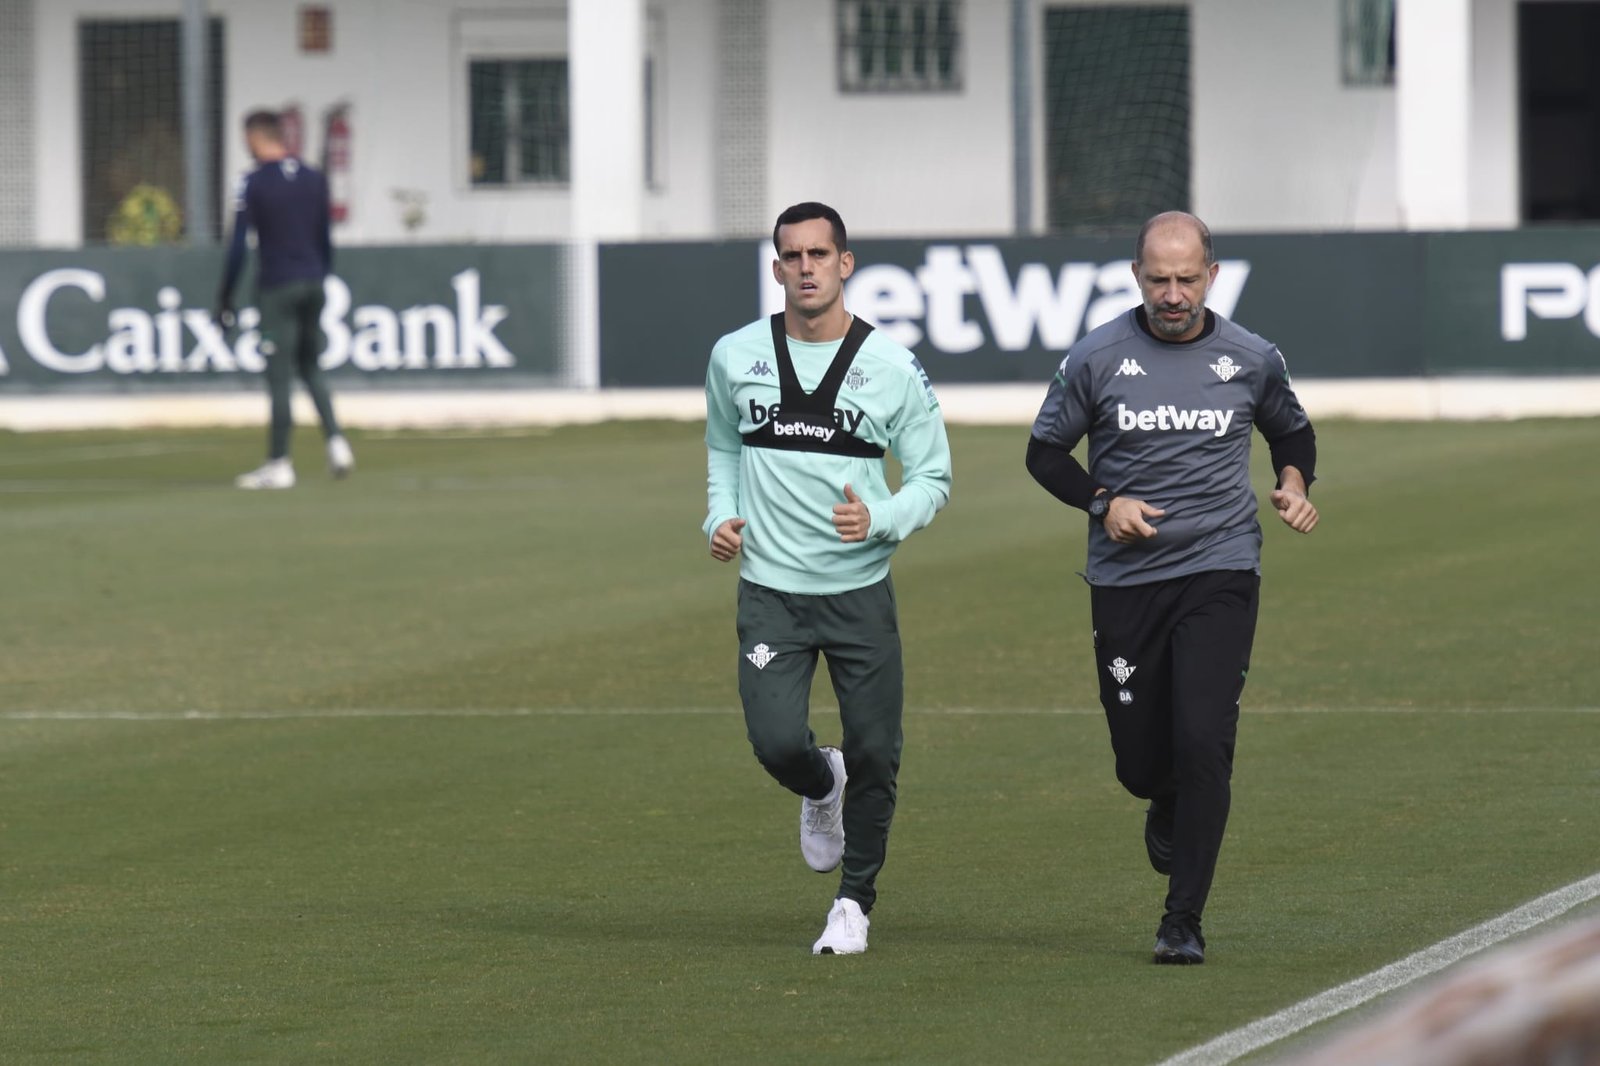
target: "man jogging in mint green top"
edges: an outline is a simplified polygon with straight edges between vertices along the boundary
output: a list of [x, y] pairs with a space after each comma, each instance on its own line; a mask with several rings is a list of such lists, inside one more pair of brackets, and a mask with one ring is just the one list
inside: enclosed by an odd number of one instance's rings
[[[863, 953], [896, 800], [896, 780], [902, 745], [903, 667], [889, 559], [899, 542], [929, 523], [948, 498], [952, 468], [942, 416], [930, 383], [912, 353], [845, 310], [842, 286], [854, 269], [844, 224], [835, 210], [821, 203], [801, 203], [782, 212], [774, 229], [774, 275], [785, 289], [785, 311], [721, 338], [712, 351], [707, 378], [708, 515], [704, 527], [715, 560], [741, 559], [737, 614], [739, 687], [749, 739], [759, 762], [781, 785], [802, 796], [800, 842], [805, 862], [822, 873], [842, 866], [840, 886], [813, 954]], [[819, 651], [825, 656], [840, 710], [842, 745], [819, 748], [808, 722], [809, 694]], [[885, 476], [885, 449], [892, 450], [902, 464], [901, 488], [892, 493]]]

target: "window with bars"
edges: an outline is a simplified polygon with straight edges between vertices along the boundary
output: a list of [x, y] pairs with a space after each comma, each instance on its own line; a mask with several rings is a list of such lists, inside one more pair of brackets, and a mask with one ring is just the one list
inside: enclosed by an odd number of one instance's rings
[[839, 89], [843, 92], [950, 92], [962, 89], [961, 0], [837, 0]]
[[[193, 228], [180, 217], [187, 196], [181, 91], [182, 31], [178, 19], [83, 19], [78, 24], [80, 145], [82, 153], [82, 236], [86, 242], [153, 243], [163, 241], [151, 220], [170, 212], [171, 223], [193, 234], [215, 234], [221, 229], [223, 196], [210, 196], [210, 216]], [[206, 85], [207, 165], [211, 189], [226, 188], [222, 179], [226, 36], [222, 20], [211, 18], [208, 29]]]
[[1394, 18], [1395, 0], [1342, 0], [1341, 27], [1344, 84], [1348, 86], [1388, 86], [1394, 84], [1395, 56]]
[[570, 143], [567, 60], [563, 59], [479, 59], [469, 61], [470, 155], [470, 181], [475, 187], [523, 184], [561, 184], [570, 181]]

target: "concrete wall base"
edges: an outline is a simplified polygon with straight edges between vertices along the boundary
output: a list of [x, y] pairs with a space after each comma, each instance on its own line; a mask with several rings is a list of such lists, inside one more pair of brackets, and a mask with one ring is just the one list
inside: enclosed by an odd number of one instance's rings
[[[341, 422], [353, 428], [387, 430], [570, 424], [632, 419], [700, 420], [704, 415], [704, 396], [701, 388], [645, 390], [346, 391], [335, 396]], [[1589, 417], [1600, 415], [1600, 377], [1546, 378], [1325, 379], [1296, 381], [1296, 390], [1313, 419], [1424, 420], [1470, 420], [1545, 417]], [[253, 393], [130, 395], [43, 395], [0, 398], [0, 429], [20, 431], [263, 425], [267, 416], [266, 396]], [[1043, 384], [946, 386], [938, 389], [948, 423], [1030, 425], [1044, 394]], [[303, 395], [296, 395], [296, 418], [301, 425], [314, 423], [314, 413]]]

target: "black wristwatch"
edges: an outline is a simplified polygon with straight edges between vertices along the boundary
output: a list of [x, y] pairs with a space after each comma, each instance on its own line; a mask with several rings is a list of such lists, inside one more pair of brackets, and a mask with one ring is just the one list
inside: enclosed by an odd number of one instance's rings
[[1089, 504], [1087, 510], [1088, 514], [1091, 519], [1103, 522], [1108, 512], [1111, 495], [1108, 491], [1096, 495]]

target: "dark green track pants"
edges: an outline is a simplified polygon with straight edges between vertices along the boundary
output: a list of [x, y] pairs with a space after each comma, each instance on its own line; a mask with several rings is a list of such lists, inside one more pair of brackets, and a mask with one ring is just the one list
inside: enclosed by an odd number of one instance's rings
[[329, 392], [318, 363], [323, 337], [319, 322], [325, 300], [322, 280], [290, 282], [259, 291], [257, 303], [260, 315], [261, 350], [266, 366], [265, 372], [271, 403], [268, 459], [287, 457], [292, 426], [291, 389], [296, 375], [303, 381], [317, 411], [326, 438], [340, 433]]
[[902, 748], [903, 666], [893, 585], [888, 577], [868, 587], [834, 595], [785, 594], [741, 579], [738, 598], [739, 686], [749, 739], [759, 763], [782, 785], [794, 793], [819, 798], [830, 788], [830, 772], [809, 725], [809, 697], [819, 651], [824, 655], [840, 710], [847, 781], [843, 810], [845, 841], [839, 897], [853, 899], [869, 912], [876, 898], [875, 880], [883, 865], [896, 799], [896, 780]]

